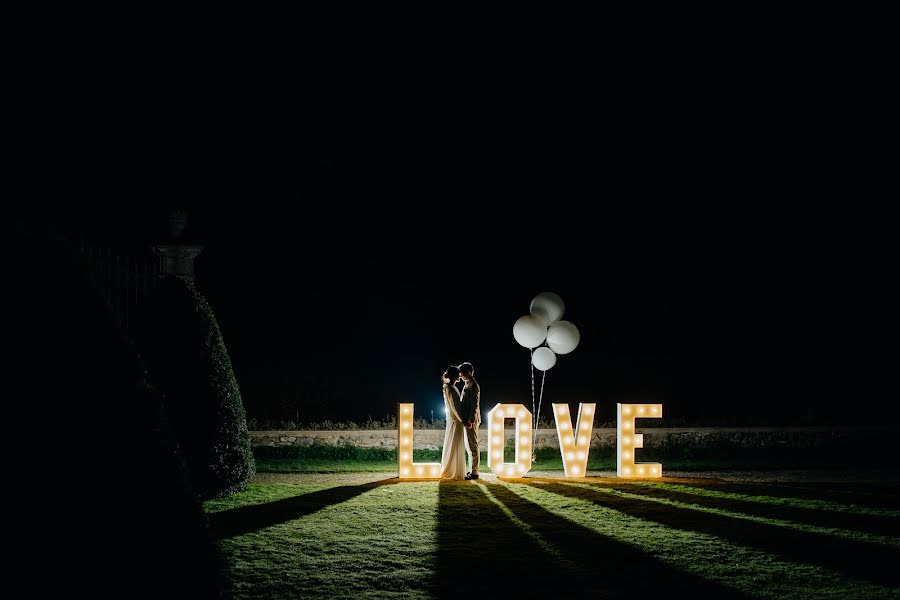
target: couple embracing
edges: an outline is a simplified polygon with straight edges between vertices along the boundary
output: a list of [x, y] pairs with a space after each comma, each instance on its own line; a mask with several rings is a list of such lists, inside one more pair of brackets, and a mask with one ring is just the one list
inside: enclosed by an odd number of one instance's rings
[[[453, 480], [471, 480], [480, 478], [478, 472], [480, 459], [478, 437], [478, 428], [481, 422], [480, 407], [480, 386], [474, 378], [474, 369], [471, 363], [465, 362], [457, 366], [449, 366], [442, 376], [443, 392], [447, 415], [447, 422], [441, 463], [442, 469], [441, 478]], [[465, 383], [461, 396], [455, 385], [461, 378]], [[467, 474], [465, 464], [466, 452], [468, 452], [471, 471]]]

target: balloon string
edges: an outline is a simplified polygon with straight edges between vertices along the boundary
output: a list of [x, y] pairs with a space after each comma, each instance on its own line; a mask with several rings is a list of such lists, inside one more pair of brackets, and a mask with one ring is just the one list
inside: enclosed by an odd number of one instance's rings
[[530, 363], [531, 371], [531, 379], [532, 401], [532, 407], [534, 412], [536, 406], [535, 390], [534, 381], [534, 376], [533, 353], [533, 349], [531, 349], [531, 365]]
[[[537, 414], [539, 415], [541, 408], [544, 385], [545, 380], [547, 371], [545, 370], [543, 373], [541, 385], [540, 396], [538, 404]], [[535, 431], [536, 431], [537, 427], [534, 427]]]
[[533, 432], [532, 447], [533, 450], [532, 459], [534, 462], [534, 447], [538, 418], [536, 407], [536, 402], [534, 380], [534, 372], [533, 357], [534, 349], [530, 349], [531, 355], [531, 380], [532, 398], [533, 420], [532, 434]]

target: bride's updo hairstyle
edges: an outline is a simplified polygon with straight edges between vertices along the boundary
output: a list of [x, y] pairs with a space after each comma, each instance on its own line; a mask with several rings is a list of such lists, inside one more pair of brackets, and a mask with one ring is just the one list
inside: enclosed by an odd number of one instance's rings
[[454, 366], [449, 366], [443, 374], [441, 379], [442, 383], [445, 378], [450, 380], [451, 383], [455, 382], [459, 378], [460, 372], [458, 368]]

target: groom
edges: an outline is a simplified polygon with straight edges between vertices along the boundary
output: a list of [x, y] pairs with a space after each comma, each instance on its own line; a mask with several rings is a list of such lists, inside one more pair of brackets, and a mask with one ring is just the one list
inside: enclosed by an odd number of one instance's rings
[[462, 419], [465, 425], [466, 441], [466, 447], [468, 451], [471, 468], [471, 472], [466, 475], [465, 480], [476, 480], [480, 478], [478, 473], [480, 458], [478, 435], [478, 429], [481, 421], [480, 406], [480, 386], [474, 378], [474, 369], [471, 363], [465, 362], [458, 366], [462, 377], [465, 382], [461, 397]]

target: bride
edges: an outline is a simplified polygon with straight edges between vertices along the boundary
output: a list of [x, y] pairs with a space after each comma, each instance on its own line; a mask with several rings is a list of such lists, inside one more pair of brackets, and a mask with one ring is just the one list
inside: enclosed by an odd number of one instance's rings
[[441, 479], [465, 480], [465, 460], [464, 427], [460, 414], [461, 410], [461, 402], [459, 393], [454, 384], [460, 379], [460, 372], [458, 368], [450, 365], [442, 376], [443, 386], [443, 394], [447, 416], [447, 422], [441, 462], [442, 468]]

